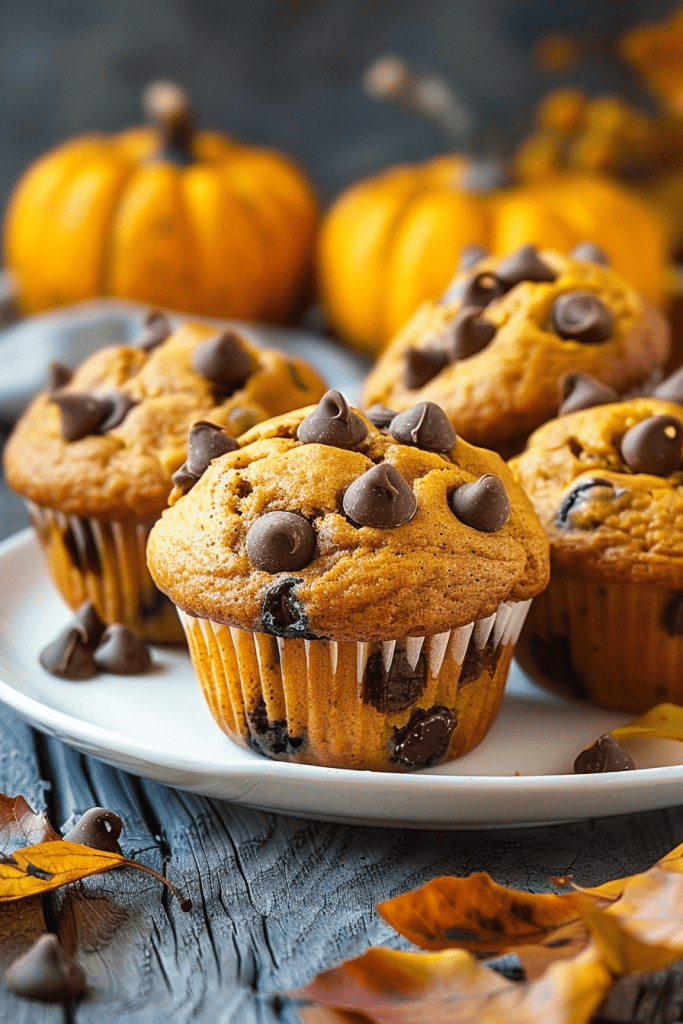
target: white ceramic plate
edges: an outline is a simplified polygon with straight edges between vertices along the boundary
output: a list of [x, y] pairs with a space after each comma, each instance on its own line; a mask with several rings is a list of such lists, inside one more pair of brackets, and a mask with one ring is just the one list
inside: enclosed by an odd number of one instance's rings
[[37, 728], [112, 765], [166, 784], [266, 810], [336, 821], [424, 828], [490, 827], [586, 818], [662, 807], [682, 802], [683, 790], [683, 744], [642, 743], [636, 753], [638, 763], [660, 765], [631, 772], [589, 776], [570, 774], [574, 756], [591, 740], [629, 717], [574, 701], [563, 700], [532, 685], [515, 666], [500, 715], [485, 741], [466, 757], [431, 770], [405, 775], [320, 768], [272, 761], [238, 747], [219, 731], [205, 706], [187, 654], [180, 649], [154, 648], [156, 672], [138, 677], [103, 676], [79, 684], [55, 679], [39, 666], [37, 655], [72, 615], [51, 586], [38, 545], [29, 530], [0, 543], [0, 672], [0, 699]]

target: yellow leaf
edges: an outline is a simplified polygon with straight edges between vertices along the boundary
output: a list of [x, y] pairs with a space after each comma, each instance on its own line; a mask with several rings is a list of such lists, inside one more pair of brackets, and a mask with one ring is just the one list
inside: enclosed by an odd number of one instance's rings
[[99, 850], [79, 843], [69, 842], [60, 839], [39, 844], [15, 851], [11, 856], [12, 863], [0, 862], [0, 902], [20, 899], [33, 894], [46, 892], [68, 883], [129, 863], [122, 855]]
[[668, 703], [663, 703], [653, 707], [649, 711], [624, 725], [611, 730], [611, 735], [618, 741], [633, 738], [656, 738], [683, 741], [683, 707]]
[[673, 109], [678, 112], [683, 111], [683, 10], [677, 9], [668, 20], [655, 24], [647, 24], [636, 28], [624, 36], [621, 41], [621, 49], [624, 56], [636, 69], [651, 88]]

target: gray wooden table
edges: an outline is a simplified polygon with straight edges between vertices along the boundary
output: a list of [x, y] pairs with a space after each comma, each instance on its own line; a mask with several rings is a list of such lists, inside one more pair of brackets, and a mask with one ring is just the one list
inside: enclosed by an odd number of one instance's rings
[[[373, 905], [442, 873], [465, 874], [483, 869], [503, 884], [540, 891], [549, 888], [549, 876], [571, 873], [588, 885], [644, 869], [683, 840], [683, 808], [539, 828], [459, 832], [414, 831], [333, 825], [263, 813], [170, 789], [113, 769], [30, 729], [10, 711], [0, 707], [0, 791], [24, 795], [34, 808], [46, 810], [55, 826], [62, 829], [92, 805], [106, 806], [124, 820], [123, 851], [166, 875], [194, 901], [193, 911], [185, 914], [154, 879], [126, 870], [91, 878], [46, 897], [33, 925], [56, 931], [64, 945], [73, 950], [88, 979], [88, 995], [75, 1009], [76, 1024], [183, 1024], [190, 1021], [208, 1024], [293, 1024], [298, 1019], [293, 1006], [269, 993], [301, 985], [317, 971], [376, 944], [407, 946], [375, 913]], [[605, 1019], [658, 1024], [679, 1020], [683, 1003], [683, 976], [674, 970], [625, 987], [600, 1011]], [[0, 1022], [63, 1024], [64, 1008], [18, 999], [1, 986]], [[0, 538], [26, 525], [22, 506], [0, 483]], [[0, 972], [7, 966], [8, 947], [0, 947]]]

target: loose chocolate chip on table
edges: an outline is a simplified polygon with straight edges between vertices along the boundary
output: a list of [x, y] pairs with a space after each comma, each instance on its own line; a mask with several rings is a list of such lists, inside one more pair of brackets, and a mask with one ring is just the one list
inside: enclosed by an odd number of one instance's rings
[[196, 348], [191, 359], [192, 368], [201, 376], [210, 382], [220, 391], [222, 396], [227, 397], [243, 385], [255, 369], [254, 360], [243, 344], [238, 334], [231, 330], [226, 330], [208, 339]]
[[85, 978], [80, 966], [65, 952], [55, 934], [44, 934], [39, 937], [29, 950], [12, 963], [6, 974], [6, 983], [9, 990], [20, 996], [45, 1002], [65, 1002], [83, 995], [86, 987]]
[[671, 636], [678, 636], [683, 635], [683, 592], [678, 592], [669, 600], [666, 606], [664, 615], [665, 625], [667, 630]]
[[428, 767], [443, 757], [447, 751], [456, 722], [454, 716], [448, 708], [435, 704], [428, 710], [416, 709], [405, 726], [395, 731], [392, 743], [393, 748], [392, 761], [411, 770]]
[[388, 428], [391, 422], [397, 413], [382, 403], [375, 403], [364, 413], [375, 427], [380, 430]]
[[99, 431], [100, 427], [111, 414], [112, 410], [111, 402], [105, 398], [99, 398], [87, 393], [70, 392], [70, 393], [53, 393], [50, 400], [59, 406], [62, 434], [65, 440], [72, 442]]
[[636, 766], [632, 758], [619, 744], [612, 735], [608, 733], [598, 738], [592, 745], [581, 752], [574, 761], [574, 773], [579, 774], [587, 774], [634, 770]]
[[569, 253], [569, 257], [580, 262], [589, 262], [608, 267], [611, 265], [609, 257], [601, 247], [590, 241], [585, 241], [575, 246]]
[[343, 498], [343, 511], [355, 524], [376, 528], [394, 528], [406, 523], [412, 519], [417, 509], [417, 500], [412, 490], [397, 469], [388, 463], [382, 463], [372, 467], [348, 487]]
[[626, 463], [634, 472], [666, 477], [680, 468], [683, 458], [682, 446], [683, 438], [683, 424], [675, 417], [663, 415], [649, 417], [629, 429], [621, 440], [621, 455]]
[[573, 340], [586, 344], [596, 344], [606, 340], [613, 331], [615, 320], [612, 311], [594, 294], [588, 291], [571, 291], [558, 296], [554, 301], [551, 314], [553, 326], [560, 337], [566, 340]]
[[477, 244], [471, 244], [463, 247], [460, 253], [457, 270], [461, 272], [469, 269], [481, 260], [487, 257], [489, 254], [488, 250], [482, 246]]
[[246, 549], [249, 560], [255, 567], [271, 574], [287, 571], [297, 571], [309, 564], [314, 555], [317, 541], [315, 531], [309, 522], [301, 515], [285, 511], [275, 511], [266, 513], [258, 518], [249, 529], [246, 539]]
[[476, 354], [488, 346], [495, 334], [497, 329], [496, 325], [481, 316], [481, 309], [477, 307], [461, 309], [447, 329], [444, 335], [440, 340], [445, 350], [453, 361], [464, 359]]
[[166, 340], [172, 332], [172, 327], [166, 315], [161, 310], [151, 310], [146, 315], [143, 321], [143, 330], [140, 336], [136, 340], [135, 344], [140, 348], [148, 352], [153, 350]]
[[57, 677], [74, 681], [79, 681], [93, 678], [97, 673], [97, 667], [94, 660], [93, 647], [81, 625], [76, 622], [68, 626], [49, 644], [39, 653], [39, 662], [44, 669]]
[[212, 460], [239, 448], [238, 442], [220, 427], [207, 421], [199, 421], [193, 425], [189, 433], [186, 466], [188, 472], [193, 474], [198, 478], [202, 476]]
[[152, 663], [150, 653], [143, 639], [125, 624], [115, 623], [107, 626], [101, 639], [100, 643], [94, 653], [95, 664], [101, 671], [121, 675], [135, 675], [147, 671]]
[[541, 258], [536, 247], [530, 243], [522, 246], [504, 259], [495, 269], [495, 276], [504, 286], [507, 291], [522, 281], [543, 282], [552, 282], [556, 280], [557, 275]]
[[300, 424], [297, 431], [297, 438], [304, 443], [317, 443], [345, 449], [351, 449], [361, 442], [367, 435], [367, 427], [356, 413], [352, 411], [343, 395], [338, 390], [332, 389], [324, 394], [316, 407]]
[[461, 293], [462, 306], [483, 308], [495, 299], [503, 295], [508, 288], [490, 271], [484, 271], [474, 276], [464, 286]]
[[57, 360], [49, 360], [47, 367], [47, 385], [48, 391], [52, 392], [67, 385], [71, 380], [73, 376], [73, 371]]
[[442, 349], [434, 348], [428, 348], [420, 349], [411, 347], [406, 350], [404, 356], [404, 365], [403, 380], [405, 387], [412, 390], [420, 388], [434, 378], [449, 362], [448, 355]]
[[113, 853], [122, 854], [118, 841], [123, 827], [122, 821], [119, 816], [105, 808], [95, 807], [86, 811], [79, 819], [70, 831], [63, 836], [64, 841], [76, 842], [100, 850]]
[[390, 424], [390, 432], [393, 438], [400, 443], [436, 452], [446, 452], [451, 450], [457, 441], [456, 432], [442, 409], [433, 402], [422, 402], [397, 415]]
[[658, 385], [653, 392], [654, 397], [662, 399], [683, 405], [683, 366], [682, 366]]
[[613, 484], [607, 480], [599, 478], [592, 478], [581, 482], [566, 495], [562, 502], [558, 511], [558, 524], [563, 527], [571, 527], [571, 520], [572, 512], [580, 502], [598, 500], [613, 500], [616, 495], [616, 491]]
[[579, 372], [564, 374], [559, 383], [561, 402], [558, 411], [558, 416], [596, 406], [619, 401], [619, 395], [614, 389], [593, 377], [587, 374]]
[[485, 474], [476, 481], [462, 485], [449, 495], [449, 504], [456, 517], [465, 525], [481, 532], [495, 532], [501, 529], [510, 519], [510, 503], [503, 482], [493, 474]]

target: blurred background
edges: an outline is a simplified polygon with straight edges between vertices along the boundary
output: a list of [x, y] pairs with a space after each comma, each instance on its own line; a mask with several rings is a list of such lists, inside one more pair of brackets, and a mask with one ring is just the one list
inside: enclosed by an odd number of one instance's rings
[[419, 69], [445, 77], [472, 118], [470, 146], [484, 156], [508, 152], [530, 131], [536, 101], [552, 87], [572, 83], [592, 94], [614, 93], [649, 110], [653, 96], [619, 54], [614, 41], [637, 23], [663, 18], [678, 6], [668, 0], [552, 0], [223, 0], [43, 0], [39, 3], [2, 0], [0, 42], [0, 196], [4, 205], [16, 179], [31, 161], [60, 141], [83, 132], [115, 130], [141, 122], [140, 92], [153, 78], [175, 79], [189, 91], [202, 124], [230, 132], [247, 142], [272, 145], [292, 154], [308, 173], [322, 202], [327, 203], [348, 183], [399, 160], [418, 160], [444, 150], [444, 139], [433, 125], [398, 107], [378, 102], [362, 91], [363, 73], [378, 56], [395, 52]]

